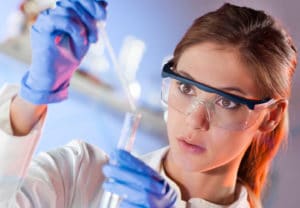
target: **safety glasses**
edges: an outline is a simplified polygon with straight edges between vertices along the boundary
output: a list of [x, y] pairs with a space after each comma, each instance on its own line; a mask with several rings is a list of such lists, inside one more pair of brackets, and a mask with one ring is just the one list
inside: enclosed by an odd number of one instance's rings
[[[275, 102], [275, 100], [268, 98], [261, 100], [254, 100], [245, 98], [229, 93], [223, 91], [185, 77], [173, 71], [173, 64], [171, 61], [164, 65], [162, 72], [163, 81], [162, 86], [162, 96], [161, 96], [163, 104], [167, 107], [171, 107], [181, 113], [188, 115], [192, 113], [196, 110], [202, 109], [201, 106], [205, 106], [203, 113], [210, 124], [223, 128], [234, 130], [240, 130], [245, 129], [252, 125], [257, 120], [260, 110], [267, 108]], [[201, 92], [205, 92], [209, 94], [209, 98], [203, 97]]]

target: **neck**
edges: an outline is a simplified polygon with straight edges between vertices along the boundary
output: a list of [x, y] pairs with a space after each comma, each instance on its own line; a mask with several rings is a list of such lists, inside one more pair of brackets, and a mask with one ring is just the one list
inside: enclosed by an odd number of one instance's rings
[[236, 187], [237, 179], [237, 174], [239, 165], [239, 161], [237, 162], [233, 161], [233, 162], [225, 166], [220, 167], [212, 170], [206, 171], [186, 171], [179, 167], [173, 162], [168, 153], [166, 158], [164, 162], [164, 166], [166, 174], [178, 185], [181, 191], [182, 197], [183, 200], [187, 201], [192, 198], [201, 198], [208, 201], [213, 203], [225, 205], [233, 203], [236, 199], [236, 195], [237, 191]]

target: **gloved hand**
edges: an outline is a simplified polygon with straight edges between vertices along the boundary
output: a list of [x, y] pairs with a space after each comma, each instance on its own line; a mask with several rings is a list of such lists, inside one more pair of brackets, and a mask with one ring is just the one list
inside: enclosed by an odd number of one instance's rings
[[106, 16], [106, 7], [107, 3], [105, 1], [91, 0], [62, 0], [57, 2], [55, 9], [48, 9], [40, 13], [35, 23], [31, 29], [31, 37], [32, 59], [28, 72], [24, 76], [21, 83], [21, 88], [20, 95], [25, 99], [36, 104], [44, 104], [61, 101], [67, 98], [69, 82], [73, 73], [79, 65], [82, 59], [87, 52], [90, 44], [97, 41], [97, 31], [96, 22], [100, 20], [105, 20]]
[[176, 199], [176, 195], [175, 191], [171, 188], [164, 178], [155, 171], [140, 160], [136, 158], [129, 153], [123, 150], [116, 150], [110, 159], [110, 162], [103, 167], [103, 174], [109, 179], [104, 182], [103, 187], [106, 191], [114, 193], [120, 196], [122, 199], [120, 206], [122, 208], [169, 208], [174, 207]]

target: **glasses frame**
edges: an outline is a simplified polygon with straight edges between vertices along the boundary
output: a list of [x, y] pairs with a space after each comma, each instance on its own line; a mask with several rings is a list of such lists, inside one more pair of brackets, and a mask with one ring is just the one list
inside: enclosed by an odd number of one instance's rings
[[[193, 80], [180, 75], [172, 70], [174, 64], [171, 60], [164, 65], [161, 74], [162, 78], [166, 78], [169, 77], [175, 79], [184, 83], [190, 84], [196, 86], [198, 89], [203, 90], [210, 93], [215, 93], [228, 99], [236, 103], [242, 104], [246, 105], [249, 109], [254, 110], [259, 108], [256, 108], [257, 105], [266, 104], [270, 104], [274, 102], [274, 100], [270, 98], [266, 98], [261, 100], [258, 100], [248, 99], [240, 96], [225, 92], [221, 90]], [[266, 105], [261, 106], [262, 107]]]

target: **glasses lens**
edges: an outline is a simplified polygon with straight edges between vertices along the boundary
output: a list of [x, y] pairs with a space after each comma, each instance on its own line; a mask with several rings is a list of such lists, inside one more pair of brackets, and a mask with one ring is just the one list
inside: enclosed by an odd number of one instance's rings
[[190, 84], [187, 84], [171, 78], [164, 78], [162, 88], [162, 100], [165, 105], [187, 116], [192, 113], [196, 110], [203, 105], [206, 107], [208, 113], [207, 118], [209, 121], [210, 125], [216, 126], [227, 129], [232, 130], [242, 130], [247, 128], [253, 124], [256, 120], [259, 114], [255, 111], [249, 109], [246, 105], [233, 102], [229, 99], [225, 98], [214, 93], [209, 93], [209, 98], [204, 100], [202, 98], [198, 98], [198, 95], [201, 94], [201, 90]]
[[163, 80], [162, 95], [162, 99], [163, 103], [169, 107], [171, 107], [176, 110], [184, 114], [187, 114], [187, 107], [191, 105], [192, 104], [193, 96], [189, 95], [189, 90], [190, 85], [186, 84], [171, 78], [164, 78]]
[[216, 126], [231, 130], [241, 130], [245, 129], [249, 127], [256, 121], [257, 117], [259, 114], [255, 111], [249, 109], [246, 105], [242, 104], [236, 103], [228, 99], [219, 96], [214, 102], [212, 106], [214, 107], [211, 114], [212, 116], [210, 124]]

